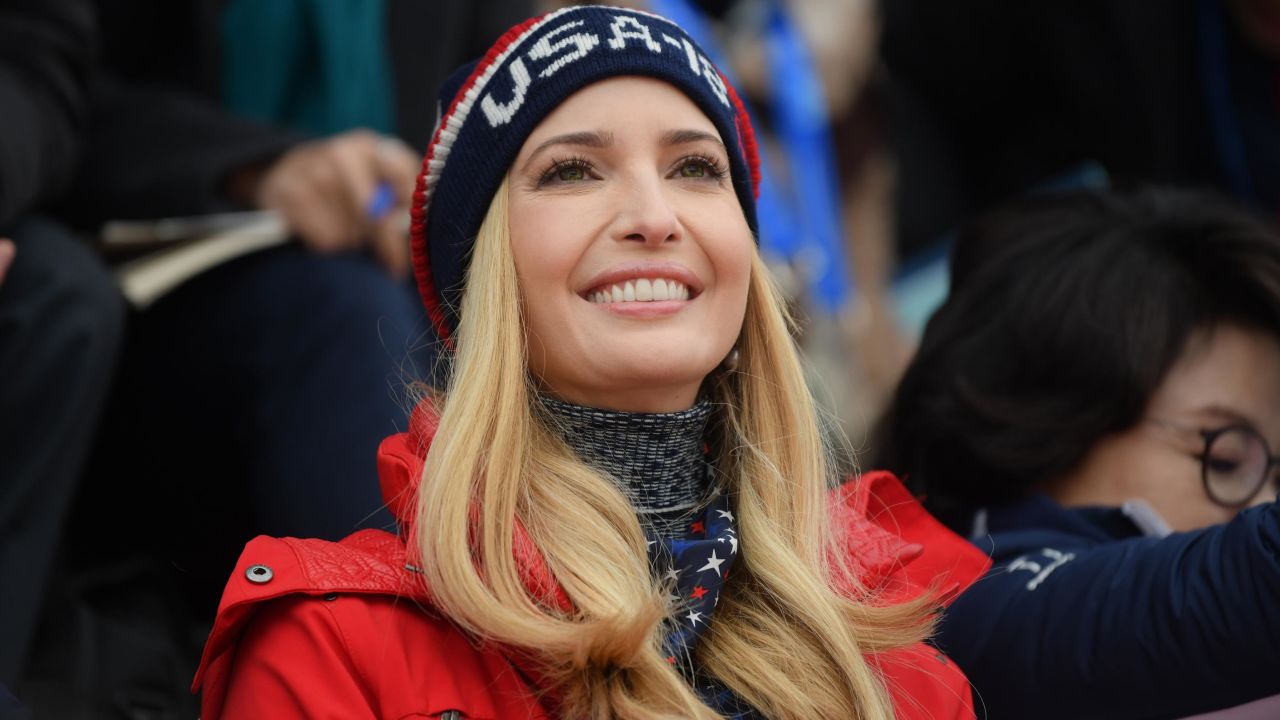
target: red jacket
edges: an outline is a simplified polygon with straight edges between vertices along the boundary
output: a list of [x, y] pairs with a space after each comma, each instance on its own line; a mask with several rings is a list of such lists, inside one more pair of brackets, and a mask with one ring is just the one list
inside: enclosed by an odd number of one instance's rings
[[[537, 690], [536, 674], [517, 657], [494, 646], [480, 646], [431, 608], [431, 598], [411, 566], [406, 564], [404, 543], [396, 535], [367, 529], [336, 543], [317, 540], [259, 537], [248, 543], [226, 588], [192, 690], [203, 688], [202, 720], [263, 717], [350, 720], [358, 718], [470, 718], [494, 720], [553, 717], [548, 697]], [[947, 601], [986, 571], [987, 558], [933, 520], [890, 474], [872, 473], [833, 492], [830, 509], [867, 586], [882, 589], [888, 598], [906, 598], [934, 588]], [[961, 671], [937, 650], [921, 644], [876, 657], [883, 672], [899, 719], [941, 720], [974, 718], [970, 688]], [[387, 438], [379, 452], [380, 479], [389, 505], [402, 520], [411, 517], [415, 484], [435, 425], [428, 416], [416, 415], [410, 432]], [[552, 575], [523, 533], [515, 543], [528, 585], [537, 591], [556, 590]]]

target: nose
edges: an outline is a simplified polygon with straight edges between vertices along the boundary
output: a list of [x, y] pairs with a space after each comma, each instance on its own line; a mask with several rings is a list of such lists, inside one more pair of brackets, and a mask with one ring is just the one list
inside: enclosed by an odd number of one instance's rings
[[681, 239], [683, 231], [678, 215], [663, 185], [662, 178], [655, 176], [635, 177], [620, 187], [618, 210], [615, 222], [615, 237], [621, 240], [642, 242], [646, 245], [658, 246]]

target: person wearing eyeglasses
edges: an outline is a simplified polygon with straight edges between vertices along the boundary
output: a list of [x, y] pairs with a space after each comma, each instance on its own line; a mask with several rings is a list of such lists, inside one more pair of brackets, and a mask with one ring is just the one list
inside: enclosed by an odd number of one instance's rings
[[1275, 503], [1280, 442], [1280, 239], [1270, 227], [1213, 198], [1188, 192], [1152, 189], [1131, 193], [1084, 193], [1028, 199], [977, 221], [960, 233], [951, 262], [951, 294], [930, 321], [877, 437], [878, 465], [906, 475], [929, 509], [993, 556], [994, 568], [955, 602], [942, 620], [937, 644], [964, 669], [989, 720], [1008, 718], [1178, 718], [1231, 708], [1232, 717], [1280, 717], [1280, 583], [1280, 505]]

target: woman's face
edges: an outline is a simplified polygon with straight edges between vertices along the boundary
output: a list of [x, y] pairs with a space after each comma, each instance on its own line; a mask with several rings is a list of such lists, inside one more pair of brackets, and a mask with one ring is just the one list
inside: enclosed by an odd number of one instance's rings
[[[1272, 335], [1227, 324], [1211, 332], [1196, 332], [1153, 396], [1143, 422], [1125, 432], [1098, 442], [1077, 470], [1050, 489], [1050, 494], [1064, 504], [1117, 506], [1130, 499], [1139, 498], [1151, 505], [1175, 531], [1190, 530], [1230, 520], [1238, 511], [1214, 503], [1207, 497], [1202, 480], [1200, 456], [1205, 452], [1204, 432], [1242, 425], [1254, 429], [1274, 454], [1280, 447], [1280, 342]], [[1239, 449], [1226, 442], [1209, 455], [1210, 462], [1233, 463], [1240, 459]], [[1276, 474], [1272, 467], [1266, 486], [1253, 503], [1276, 499]]]
[[683, 93], [663, 82], [641, 77], [619, 77], [593, 84], [575, 93], [542, 121], [524, 143], [509, 173], [509, 210], [512, 249], [522, 296], [531, 371], [548, 392], [568, 402], [609, 409], [657, 412], [690, 408], [705, 377], [728, 355], [738, 337], [745, 311], [754, 241], [728, 176], [729, 157], [714, 125]]

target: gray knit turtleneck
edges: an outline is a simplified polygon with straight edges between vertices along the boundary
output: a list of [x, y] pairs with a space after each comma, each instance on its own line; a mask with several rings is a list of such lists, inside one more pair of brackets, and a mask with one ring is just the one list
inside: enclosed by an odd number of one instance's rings
[[574, 405], [550, 398], [542, 398], [551, 423], [563, 441], [591, 466], [613, 478], [635, 508], [642, 521], [652, 526], [659, 535], [667, 536], [680, 521], [690, 516], [707, 497], [711, 476], [704, 454], [704, 433], [713, 408], [707, 400], [701, 400], [689, 410], [665, 413], [641, 413], [605, 410]]

